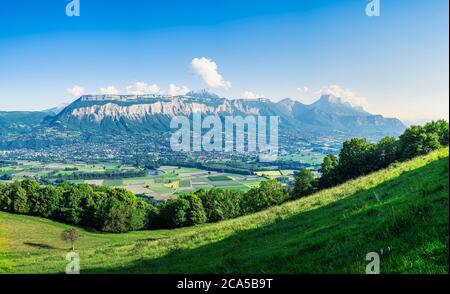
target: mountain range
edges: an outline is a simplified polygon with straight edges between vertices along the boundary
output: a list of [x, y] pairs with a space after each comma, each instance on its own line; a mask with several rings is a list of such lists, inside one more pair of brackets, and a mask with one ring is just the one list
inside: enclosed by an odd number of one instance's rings
[[280, 116], [280, 128], [293, 129], [303, 132], [324, 134], [338, 132], [356, 136], [379, 135], [396, 135], [402, 132], [406, 126], [399, 120], [371, 114], [359, 107], [354, 107], [341, 98], [330, 95], [323, 95], [315, 102], [309, 105], [290, 99], [285, 99], [279, 102], [273, 102], [269, 99], [238, 99], [230, 100], [205, 91], [191, 92], [182, 96], [147, 95], [87, 95], [81, 97], [66, 107], [55, 116], [46, 119], [47, 125], [61, 125], [70, 128], [132, 132], [141, 132], [147, 130], [169, 130], [170, 118], [179, 115], [189, 116], [200, 111], [206, 115], [243, 115]]
[[[205, 90], [197, 92], [190, 92], [185, 95], [176, 96], [160, 95], [84, 95], [68, 105], [40, 112], [0, 112], [0, 138], [13, 134], [23, 134], [46, 133], [50, 130], [57, 136], [59, 131], [65, 132], [64, 137], [73, 132], [85, 137], [94, 135], [98, 137], [105, 135], [127, 135], [144, 134], [154, 132], [169, 132], [171, 119], [178, 115], [190, 116], [194, 113], [201, 112], [205, 115], [217, 115], [222, 117], [230, 115], [245, 115], [279, 116], [280, 134], [295, 132], [299, 137], [344, 135], [346, 137], [368, 137], [376, 140], [384, 136], [398, 136], [406, 127], [400, 120], [372, 114], [359, 107], [355, 107], [341, 98], [330, 95], [324, 95], [312, 104], [304, 104], [296, 100], [286, 99], [276, 102], [266, 98], [252, 99], [229, 99], [220, 97]], [[28, 141], [32, 141], [29, 136]]]

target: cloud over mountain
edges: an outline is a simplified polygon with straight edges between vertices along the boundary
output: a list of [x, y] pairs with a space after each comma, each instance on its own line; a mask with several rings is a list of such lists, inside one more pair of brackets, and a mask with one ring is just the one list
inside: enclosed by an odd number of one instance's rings
[[328, 86], [325, 86], [320, 89], [317, 93], [317, 94], [324, 95], [330, 95], [341, 98], [344, 101], [349, 103], [353, 106], [359, 107], [366, 108], [369, 104], [366, 98], [358, 96], [357, 94], [350, 90], [342, 87], [339, 85], [332, 85]]
[[242, 93], [242, 97], [249, 99], [265, 98], [265, 96], [260, 94], [255, 94], [254, 92], [250, 91], [246, 91]]
[[189, 87], [185, 86], [177, 86], [174, 84], [170, 84], [169, 87], [168, 94], [173, 96], [184, 95], [189, 92], [192, 90]]
[[85, 88], [77, 85], [76, 85], [71, 88], [67, 89], [67, 92], [73, 97], [79, 97], [85, 93]]
[[126, 87], [127, 93], [131, 95], [135, 95], [154, 94], [158, 94], [160, 91], [160, 87], [156, 84], [148, 84], [144, 82], [137, 82], [132, 85]]
[[232, 87], [231, 82], [225, 80], [222, 76], [218, 71], [218, 67], [216, 63], [212, 60], [205, 57], [200, 58], [194, 58], [191, 63], [191, 68], [194, 73], [200, 76], [207, 85], [212, 88], [221, 88], [228, 89]]
[[100, 88], [100, 92], [104, 95], [115, 95], [119, 94], [119, 90], [116, 87], [112, 86], [107, 86], [109, 87]]

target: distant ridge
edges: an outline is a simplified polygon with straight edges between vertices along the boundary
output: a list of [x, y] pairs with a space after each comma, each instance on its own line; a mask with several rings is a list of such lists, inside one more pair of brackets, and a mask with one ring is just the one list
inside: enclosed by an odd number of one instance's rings
[[324, 95], [312, 104], [307, 105], [290, 99], [274, 102], [267, 98], [249, 99], [232, 99], [222, 98], [217, 95], [206, 90], [203, 90], [176, 96], [151, 94], [141, 95], [84, 95], [69, 105], [52, 119], [48, 121], [51, 125], [58, 124], [70, 128], [93, 130], [112, 130], [130, 132], [138, 131], [163, 130], [169, 131], [170, 118], [179, 115], [189, 116], [195, 113], [201, 112], [206, 115], [247, 115], [280, 116], [280, 127], [303, 132], [325, 134], [335, 132], [358, 136], [364, 136], [369, 134], [386, 135], [398, 135], [405, 129], [405, 125], [399, 120], [395, 118], [386, 118], [380, 115], [372, 115], [360, 107], [355, 107], [341, 98], [330, 95]]
[[[232, 116], [278, 116], [281, 141], [288, 144], [286, 140], [306, 140], [313, 141], [319, 138], [332, 138], [336, 142], [353, 137], [363, 137], [375, 141], [383, 137], [400, 135], [406, 127], [400, 120], [371, 114], [360, 107], [355, 107], [341, 98], [325, 94], [309, 105], [288, 98], [275, 103], [268, 98], [246, 99], [230, 99], [221, 97], [206, 90], [202, 90], [176, 96], [151, 94], [141, 95], [83, 95], [68, 105], [63, 105], [41, 112], [0, 112], [0, 148], [6, 148], [48, 146], [55, 144], [61, 145], [86, 140], [93, 140], [104, 143], [107, 136], [120, 136], [126, 141], [130, 135], [138, 139], [147, 135], [159, 142], [169, 135], [171, 119], [175, 116], [189, 116], [200, 112], [205, 115]], [[164, 138], [154, 137], [154, 132], [161, 134]]]

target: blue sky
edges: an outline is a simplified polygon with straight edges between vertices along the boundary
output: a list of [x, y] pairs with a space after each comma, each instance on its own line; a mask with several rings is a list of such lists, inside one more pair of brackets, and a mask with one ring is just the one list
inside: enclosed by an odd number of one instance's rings
[[67, 17], [65, 11], [68, 0], [10, 1], [0, 1], [0, 110], [40, 110], [73, 100], [80, 93], [159, 91], [165, 93], [177, 93], [192, 89], [210, 88], [220, 95], [233, 98], [263, 96], [278, 100], [289, 97], [309, 104], [323, 92], [337, 93], [375, 113], [398, 117], [407, 121], [418, 121], [448, 117], [449, 93], [448, 0], [381, 0], [381, 15], [377, 17], [366, 17], [365, 8], [369, 0], [307, 0], [303, 1], [271, 0], [216, 0], [212, 1], [140, 0], [115, 1], [109, 0], [80, 0], [80, 17]]

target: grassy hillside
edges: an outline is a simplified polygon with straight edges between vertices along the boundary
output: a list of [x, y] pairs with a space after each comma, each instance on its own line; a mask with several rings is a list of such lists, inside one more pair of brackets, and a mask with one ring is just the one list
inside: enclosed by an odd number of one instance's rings
[[[223, 222], [173, 230], [131, 232], [124, 234], [112, 234], [98, 233], [80, 229], [83, 236], [76, 251], [81, 255], [81, 273], [364, 273], [366, 264], [365, 257], [368, 252], [381, 252], [381, 273], [448, 273], [449, 267], [448, 253], [449, 229], [448, 148], [446, 148], [352, 181], [331, 189], [325, 190], [311, 196], [254, 214]], [[0, 272], [25, 273], [59, 273], [65, 271], [65, 258], [69, 245], [59, 240], [61, 231], [70, 226], [39, 218], [0, 213]]]

